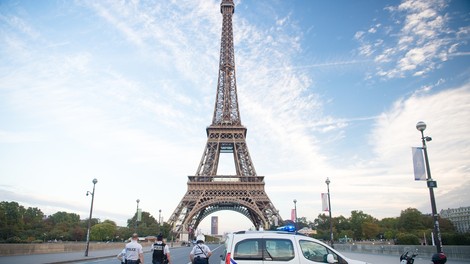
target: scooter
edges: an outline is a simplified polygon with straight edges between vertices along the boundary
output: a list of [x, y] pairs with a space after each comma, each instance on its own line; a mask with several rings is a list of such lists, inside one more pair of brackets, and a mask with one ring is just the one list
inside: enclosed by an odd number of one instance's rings
[[401, 255], [400, 258], [400, 264], [413, 264], [414, 262], [414, 258], [419, 254], [415, 253], [414, 253], [410, 255], [408, 255], [408, 251], [407, 251]]

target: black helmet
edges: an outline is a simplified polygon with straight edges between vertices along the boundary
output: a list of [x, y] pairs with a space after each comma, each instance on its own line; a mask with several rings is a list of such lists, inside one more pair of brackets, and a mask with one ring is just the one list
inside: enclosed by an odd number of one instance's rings
[[447, 259], [446, 255], [443, 253], [435, 253], [432, 257], [432, 262], [435, 264], [442, 264], [446, 263]]

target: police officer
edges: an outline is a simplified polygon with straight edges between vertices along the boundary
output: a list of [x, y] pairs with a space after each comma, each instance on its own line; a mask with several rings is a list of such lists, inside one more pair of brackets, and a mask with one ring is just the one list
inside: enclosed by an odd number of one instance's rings
[[144, 262], [143, 250], [142, 246], [138, 242], [138, 234], [134, 233], [131, 238], [131, 242], [127, 243], [125, 248], [126, 250], [126, 254], [125, 258], [127, 262], [127, 264], [136, 264], [140, 263], [143, 264]]
[[198, 235], [197, 238], [196, 245], [195, 245], [190, 253], [190, 257], [191, 263], [196, 264], [210, 263], [209, 262], [209, 257], [213, 254], [208, 246], [204, 244], [205, 239], [204, 235]]
[[117, 256], [117, 257], [121, 262], [121, 264], [125, 264], [126, 262], [125, 255], [126, 257], [126, 248], [124, 248]]
[[163, 238], [162, 234], [158, 234], [160, 235], [157, 235], [157, 241], [151, 246], [152, 258], [152, 264], [166, 264], [171, 262], [170, 257], [170, 252], [169, 247], [167, 244], [163, 243]]

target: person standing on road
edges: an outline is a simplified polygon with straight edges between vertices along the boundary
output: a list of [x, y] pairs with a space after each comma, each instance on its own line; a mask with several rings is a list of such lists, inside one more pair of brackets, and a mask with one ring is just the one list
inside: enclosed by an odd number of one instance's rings
[[126, 252], [125, 258], [127, 264], [137, 264], [139, 263], [144, 264], [144, 258], [142, 244], [141, 246], [138, 242], [138, 234], [134, 233], [131, 238], [131, 242], [127, 243], [125, 248]]
[[124, 248], [117, 256], [117, 257], [121, 262], [121, 264], [125, 264], [126, 262], [126, 248]]
[[212, 254], [212, 252], [208, 246], [204, 244], [205, 239], [204, 235], [198, 235], [197, 238], [196, 245], [195, 245], [190, 253], [190, 256], [189, 256], [191, 263], [196, 264], [208, 264], [209, 262], [209, 258]]
[[162, 234], [158, 234], [160, 235], [157, 235], [157, 242], [152, 245], [150, 251], [151, 249], [152, 255], [152, 264], [167, 264], [171, 263], [169, 246], [167, 244], [163, 243], [163, 238]]

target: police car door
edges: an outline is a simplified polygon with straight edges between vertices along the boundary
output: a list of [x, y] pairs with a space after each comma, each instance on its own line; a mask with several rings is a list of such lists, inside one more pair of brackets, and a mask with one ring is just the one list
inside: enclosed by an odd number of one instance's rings
[[330, 258], [334, 258], [333, 263], [342, 264], [346, 264], [348, 263], [344, 260], [331, 249], [317, 242], [306, 239], [298, 239], [298, 241], [301, 263], [332, 263], [328, 261], [328, 255], [330, 255]]
[[296, 252], [295, 248], [294, 241], [289, 238], [285, 238], [264, 236], [263, 239], [263, 263], [267, 264], [282, 263], [292, 263], [299, 264], [299, 257]]

